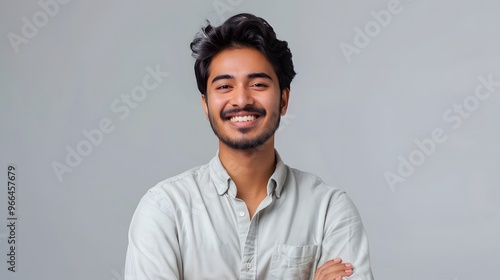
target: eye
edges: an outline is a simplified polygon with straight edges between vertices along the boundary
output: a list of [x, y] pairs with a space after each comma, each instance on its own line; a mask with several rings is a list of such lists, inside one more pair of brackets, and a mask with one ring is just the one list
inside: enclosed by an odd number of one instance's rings
[[216, 86], [216, 90], [225, 90], [230, 88], [230, 86], [228, 85], [221, 85], [217, 87]]
[[262, 88], [266, 88], [269, 86], [263, 83], [255, 83], [251, 85], [253, 86], [252, 87]]

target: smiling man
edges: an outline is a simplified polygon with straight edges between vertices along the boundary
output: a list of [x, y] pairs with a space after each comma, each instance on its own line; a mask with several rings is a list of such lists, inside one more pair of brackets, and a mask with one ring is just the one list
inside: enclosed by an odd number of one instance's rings
[[297, 170], [285, 165], [274, 146], [274, 135], [279, 126], [281, 116], [286, 114], [290, 93], [290, 84], [295, 75], [291, 53], [286, 42], [277, 39], [272, 27], [263, 19], [250, 14], [240, 14], [230, 18], [219, 27], [207, 26], [196, 36], [191, 45], [195, 61], [195, 73], [203, 107], [208, 120], [219, 141], [218, 153], [208, 164], [195, 168], [161, 182], [147, 192], [138, 205], [130, 226], [125, 276], [129, 280], [158, 279], [184, 279], [188, 280], [211, 279], [322, 279], [341, 280], [344, 276], [349, 279], [372, 280], [367, 239], [360, 217], [353, 203], [341, 189], [327, 185], [315, 175]]

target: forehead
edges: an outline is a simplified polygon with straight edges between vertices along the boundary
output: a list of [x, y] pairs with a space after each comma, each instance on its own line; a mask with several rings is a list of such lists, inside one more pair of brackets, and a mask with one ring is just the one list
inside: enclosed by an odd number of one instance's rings
[[232, 49], [227, 49], [220, 52], [214, 56], [210, 64], [209, 71], [209, 82], [210, 78], [219, 75], [228, 74], [236, 77], [241, 76], [246, 76], [250, 73], [263, 72], [272, 77], [276, 82], [276, 75], [272, 66], [265, 56], [258, 50], [251, 48], [236, 48]]

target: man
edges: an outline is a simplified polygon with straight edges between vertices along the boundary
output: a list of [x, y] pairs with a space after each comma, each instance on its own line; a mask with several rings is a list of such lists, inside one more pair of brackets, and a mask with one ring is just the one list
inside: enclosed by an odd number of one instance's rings
[[208, 164], [190, 170], [161, 182], [147, 192], [139, 204], [131, 222], [126, 265], [126, 279], [218, 279], [324, 279], [341, 280], [342, 278], [372, 280], [367, 239], [360, 217], [355, 207], [344, 191], [327, 185], [314, 175], [290, 168], [284, 164], [274, 147], [274, 135], [279, 125], [280, 117], [286, 113], [290, 92], [290, 83], [295, 75], [291, 53], [286, 42], [277, 39], [272, 27], [263, 19], [250, 14], [240, 14], [230, 18], [219, 27], [207, 26], [197, 35], [191, 45], [195, 61], [195, 73], [203, 107], [212, 128], [219, 139], [219, 152]]

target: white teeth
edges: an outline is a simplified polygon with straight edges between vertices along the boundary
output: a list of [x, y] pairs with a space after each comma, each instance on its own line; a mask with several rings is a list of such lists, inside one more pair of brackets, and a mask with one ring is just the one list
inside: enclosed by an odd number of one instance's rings
[[243, 122], [255, 120], [256, 118], [256, 117], [251, 115], [249, 116], [236, 116], [231, 118], [230, 121], [233, 122]]

